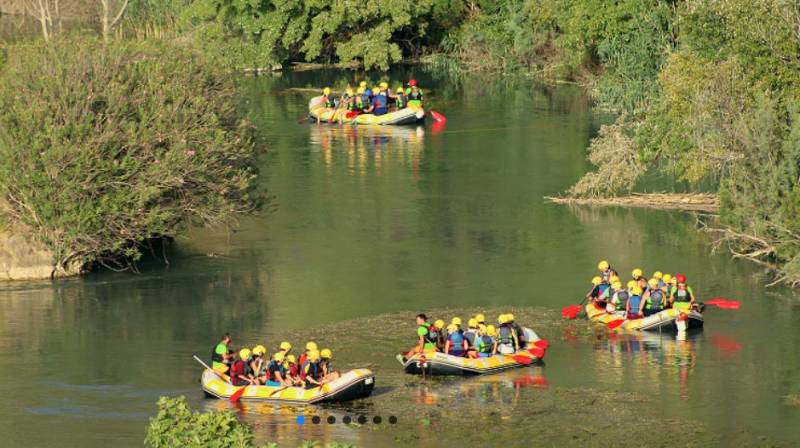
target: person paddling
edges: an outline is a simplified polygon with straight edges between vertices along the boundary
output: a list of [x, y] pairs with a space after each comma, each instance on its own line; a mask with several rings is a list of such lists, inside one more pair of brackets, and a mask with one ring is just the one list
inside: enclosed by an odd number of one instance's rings
[[309, 352], [313, 350], [318, 350], [318, 347], [316, 343], [312, 341], [310, 341], [306, 343], [306, 344], [304, 353], [300, 355], [299, 359], [299, 363], [302, 367], [307, 357]]
[[336, 380], [340, 377], [340, 373], [335, 370], [332, 363], [332, 350], [328, 348], [320, 350], [320, 366], [322, 370], [322, 382], [325, 383]]
[[211, 359], [212, 363], [212, 369], [219, 373], [226, 373], [228, 370], [233, 358], [230, 353], [229, 347], [232, 343], [232, 339], [229, 333], [225, 333], [223, 336], [221, 341], [216, 345], [212, 351]]
[[644, 316], [649, 316], [657, 313], [661, 311], [666, 300], [666, 295], [661, 287], [659, 287], [659, 279], [654, 277], [649, 280], [649, 290], [645, 292], [644, 298], [645, 302], [645, 305], [643, 310]]
[[463, 336], [466, 342], [466, 351], [467, 357], [472, 358], [478, 358], [478, 353], [476, 345], [476, 340], [478, 337], [478, 321], [474, 318], [468, 319], [468, 329], [463, 332]]
[[485, 331], [482, 331], [478, 339], [478, 347], [479, 357], [484, 358], [492, 356], [497, 350], [497, 342], [494, 337], [497, 335], [495, 327], [493, 325], [485, 326]]
[[626, 307], [626, 319], [638, 319], [642, 317], [642, 310], [644, 303], [642, 296], [643, 292], [641, 287], [637, 284], [631, 288], [630, 293], [631, 294]]
[[232, 385], [237, 386], [251, 385], [255, 383], [253, 376], [247, 374], [247, 363], [249, 360], [251, 354], [250, 349], [244, 348], [239, 351], [239, 358], [231, 365], [230, 372], [230, 380]]
[[618, 274], [611, 266], [607, 260], [603, 260], [598, 263], [598, 269], [601, 273], [602, 278], [606, 283], [610, 282], [612, 276], [618, 276]]
[[308, 353], [305, 361], [301, 369], [301, 378], [306, 388], [309, 389], [323, 385], [321, 384], [322, 375], [322, 370], [319, 362], [320, 360], [320, 352], [317, 350], [310, 350]]
[[509, 355], [519, 351], [519, 343], [517, 335], [513, 328], [508, 324], [509, 320], [507, 314], [501, 314], [498, 318], [498, 323], [501, 325], [497, 331], [498, 334], [497, 339], [497, 352], [498, 352], [504, 355]]
[[445, 344], [445, 353], [452, 356], [457, 356], [459, 357], [464, 356], [467, 348], [466, 341], [463, 336], [463, 332], [460, 327], [461, 323], [461, 318], [455, 317], [451, 320], [451, 324], [447, 327], [448, 333], [447, 340]]

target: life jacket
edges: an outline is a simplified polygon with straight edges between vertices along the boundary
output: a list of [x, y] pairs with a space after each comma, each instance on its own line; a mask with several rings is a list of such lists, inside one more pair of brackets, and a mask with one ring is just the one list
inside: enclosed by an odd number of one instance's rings
[[396, 107], [398, 110], [404, 108], [406, 105], [406, 99], [404, 94], [398, 94], [395, 99], [395, 103]]
[[[224, 361], [223, 355], [218, 353], [217, 354], [216, 349], [219, 344], [216, 344], [212, 349], [211, 359], [212, 363], [223, 363]], [[227, 350], [227, 346], [225, 346], [226, 348], [226, 352]]]
[[351, 111], [355, 109], [355, 104], [354, 97], [349, 97], [349, 96], [345, 98], [344, 101], [346, 101], [346, 109], [347, 111]]
[[647, 308], [650, 310], [660, 310], [662, 306], [662, 303], [664, 299], [664, 292], [660, 289], [651, 289], [649, 297], [647, 299]]
[[463, 336], [466, 340], [468, 344], [468, 347], [475, 347], [476, 337], [477, 337], [476, 330], [474, 329], [469, 329], [463, 333]]
[[358, 107], [363, 110], [368, 108], [371, 103], [371, 98], [367, 95], [365, 94], [358, 98]]
[[510, 326], [502, 325], [498, 330], [498, 343], [506, 345], [514, 345], [514, 331]]
[[281, 376], [285, 378], [286, 371], [283, 363], [279, 363], [275, 360], [271, 360], [268, 365], [267, 368], [268, 379], [273, 380], [277, 379], [275, 373], [280, 373]]
[[601, 296], [610, 286], [608, 283], [602, 283], [598, 285], [597, 284], [598, 295], [597, 297]]
[[245, 371], [246, 367], [244, 362], [242, 360], [238, 360], [231, 365], [230, 374], [230, 378], [233, 385], [237, 386], [247, 383], [237, 377], [240, 375], [245, 375]]
[[386, 113], [387, 109], [387, 97], [383, 95], [376, 95], [373, 99], [373, 105], [374, 107], [373, 114], [377, 115], [381, 115]]
[[639, 295], [634, 295], [629, 298], [630, 303], [630, 307], [631, 313], [635, 314], [639, 312], [639, 307], [641, 303], [642, 297]]
[[484, 335], [479, 338], [479, 344], [478, 348], [480, 353], [491, 353], [494, 345], [494, 339], [490, 336]]
[[421, 101], [423, 98], [423, 94], [421, 89], [417, 89], [417, 90], [416, 94], [412, 89], [408, 94], [408, 99], [409, 101], [414, 100]]
[[510, 324], [512, 327], [514, 331], [517, 336], [518, 342], [521, 347], [525, 345], [525, 337], [523, 328], [517, 323], [515, 322]]
[[427, 322], [423, 324], [418, 328], [425, 328], [427, 332], [423, 337], [426, 345], [431, 344], [436, 345], [438, 338], [438, 329], [432, 325]]
[[301, 379], [305, 380], [305, 378], [309, 376], [315, 380], [319, 380], [321, 376], [321, 368], [319, 362], [313, 363], [307, 360], [306, 361], [301, 370]]
[[324, 102], [326, 108], [336, 108], [335, 99], [328, 96], [324, 96], [323, 98]]
[[448, 339], [450, 342], [450, 352], [462, 352], [464, 351], [463, 347], [464, 337], [462, 330], [458, 330], [448, 335]]
[[685, 289], [680, 289], [676, 286], [673, 290], [673, 296], [675, 302], [691, 302], [692, 298], [691, 292], [689, 291], [688, 287]]
[[626, 305], [630, 297], [630, 295], [627, 290], [622, 290], [617, 292], [616, 297], [617, 297], [616, 310], [621, 311], [626, 309]]

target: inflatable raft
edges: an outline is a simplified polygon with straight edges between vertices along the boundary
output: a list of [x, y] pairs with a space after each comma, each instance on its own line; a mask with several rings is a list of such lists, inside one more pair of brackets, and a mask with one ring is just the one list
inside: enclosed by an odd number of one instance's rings
[[423, 122], [425, 117], [425, 110], [421, 107], [415, 107], [411, 106], [379, 116], [371, 114], [361, 114], [350, 117], [345, 109], [338, 109], [324, 107], [322, 100], [322, 95], [311, 99], [309, 103], [309, 120], [316, 122], [319, 116], [320, 121], [324, 123], [330, 122], [333, 116], [332, 123], [337, 123], [341, 122], [346, 124], [369, 125], [408, 125]]
[[[299, 387], [291, 387], [285, 388], [262, 385], [254, 386], [248, 386], [241, 398], [242, 400], [255, 401], [307, 404], [331, 402], [342, 402], [366, 397], [371, 394], [375, 384], [374, 374], [369, 369], [355, 369], [342, 374], [340, 378], [321, 386], [310, 389]], [[220, 376], [212, 370], [206, 368], [201, 377], [202, 389], [207, 396], [214, 398], [228, 398], [243, 386], [233, 386], [226, 375]]]
[[[685, 320], [681, 320], [681, 313], [679, 310], [670, 308], [649, 316], [638, 319], [627, 320], [617, 328], [621, 330], [658, 331], [678, 331], [678, 325], [683, 326], [685, 321], [685, 330], [689, 330], [698, 329], [703, 327], [703, 317], [702, 313], [694, 310], [685, 313]], [[585, 306], [586, 315], [589, 319], [597, 323], [605, 324], [625, 317], [623, 312], [608, 313], [605, 308], [594, 303], [590, 303]]]
[[[420, 374], [436, 376], [455, 375], [477, 375], [493, 373], [534, 364], [540, 364], [542, 360], [531, 353], [532, 344], [528, 344], [528, 346], [511, 355], [502, 355], [498, 354], [490, 357], [473, 359], [454, 356], [439, 352], [433, 351], [415, 355], [410, 358], [406, 359], [402, 355], [398, 355], [398, 359], [404, 367], [405, 372], [409, 374]], [[532, 330], [525, 328], [525, 332], [531, 342], [539, 339]], [[520, 363], [513, 358], [521, 356], [529, 358], [532, 363]]]

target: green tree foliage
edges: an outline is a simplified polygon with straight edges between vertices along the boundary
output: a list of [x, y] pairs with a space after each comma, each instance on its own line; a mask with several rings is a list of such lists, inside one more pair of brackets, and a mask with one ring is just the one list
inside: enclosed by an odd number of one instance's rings
[[159, 44], [125, 43], [104, 44], [91, 39], [54, 40], [47, 44], [43, 42], [15, 46], [0, 77], [0, 193], [12, 225], [30, 228], [33, 236], [54, 250], [58, 263], [127, 260], [137, 260], [141, 244], [149, 239], [176, 235], [184, 226], [230, 222], [236, 214], [253, 208], [254, 152], [247, 125], [237, 118], [233, 98], [233, 80], [191, 50]]
[[425, 35], [433, 1], [399, 2], [388, 0], [370, 0], [363, 2], [348, 0], [323, 1], [319, 0], [193, 0], [182, 16], [187, 27], [191, 28], [204, 46], [226, 56], [236, 67], [263, 67], [301, 58], [308, 61], [343, 62], [360, 61], [364, 66], [388, 69], [389, 64], [401, 60], [403, 43]]

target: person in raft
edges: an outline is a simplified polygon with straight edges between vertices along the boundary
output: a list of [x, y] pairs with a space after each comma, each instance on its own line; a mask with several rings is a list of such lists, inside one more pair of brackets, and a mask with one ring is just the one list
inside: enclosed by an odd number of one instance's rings
[[212, 369], [219, 373], [226, 373], [233, 362], [234, 354], [229, 348], [232, 342], [232, 339], [229, 333], [225, 333], [223, 336], [221, 341], [216, 345], [212, 351], [211, 359], [212, 363]]
[[671, 303], [672, 307], [684, 312], [695, 308], [697, 298], [693, 292], [692, 288], [688, 285], [686, 276], [682, 274], [676, 274], [674, 278], [675, 284], [671, 290]]
[[239, 355], [238, 359], [234, 361], [230, 368], [230, 382], [235, 386], [240, 386], [256, 384], [256, 381], [252, 374], [248, 373], [249, 371], [248, 364], [251, 357], [251, 350], [244, 348], [239, 351]]
[[320, 350], [320, 364], [322, 371], [322, 382], [325, 383], [336, 380], [340, 377], [340, 373], [334, 369], [332, 362], [332, 350], [328, 348]]

